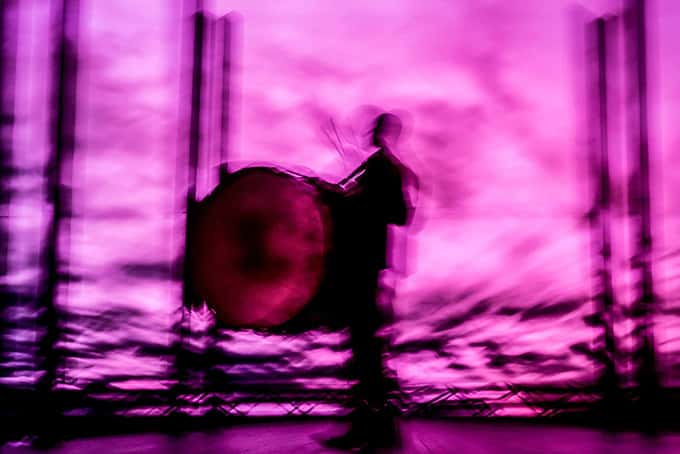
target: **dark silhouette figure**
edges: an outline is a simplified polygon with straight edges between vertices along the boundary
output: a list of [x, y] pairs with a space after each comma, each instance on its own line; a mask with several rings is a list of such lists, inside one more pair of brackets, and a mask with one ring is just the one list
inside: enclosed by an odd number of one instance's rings
[[[386, 341], [378, 334], [388, 319], [380, 303], [390, 292], [378, 292], [381, 272], [393, 266], [388, 225], [405, 225], [410, 222], [412, 210], [405, 193], [405, 181], [417, 182], [412, 172], [402, 165], [390, 149], [402, 129], [399, 119], [392, 114], [382, 114], [376, 119], [372, 134], [372, 141], [377, 150], [340, 184], [332, 184], [316, 178], [295, 176], [272, 168], [252, 167], [229, 174], [225, 172], [219, 187], [195, 208], [190, 231], [193, 235], [188, 257], [193, 271], [192, 285], [216, 312], [220, 322], [232, 328], [246, 326], [252, 304], [239, 308], [232, 292], [228, 301], [218, 299], [224, 292], [224, 275], [233, 277], [228, 284], [238, 292], [242, 283], [257, 297], [257, 288], [264, 282], [280, 286], [280, 279], [272, 280], [258, 273], [272, 257], [285, 266], [289, 259], [281, 261], [281, 251], [298, 258], [312, 245], [318, 246], [319, 256], [310, 256], [312, 261], [321, 257], [322, 263], [313, 262], [315, 267], [324, 266], [317, 283], [311, 274], [302, 282], [317, 286], [310, 301], [284, 322], [268, 320], [253, 327], [269, 332], [293, 334], [323, 327], [333, 330], [349, 327], [352, 361], [348, 370], [358, 382], [353, 389], [354, 401], [350, 432], [325, 442], [332, 447], [344, 449], [393, 445], [398, 439], [391, 409], [388, 405], [388, 395], [396, 389], [396, 383], [385, 366]], [[305, 199], [310, 205], [303, 210], [316, 206], [323, 224], [304, 239], [305, 248], [295, 250], [295, 240], [273, 253], [264, 238], [267, 229], [283, 216], [294, 226], [296, 218], [308, 216], [308, 212], [280, 211], [283, 215], [271, 213], [271, 200], [264, 204], [254, 202], [253, 192], [269, 184], [282, 199], [279, 205], [299, 208], [300, 204], [287, 200], [307, 193], [298, 189], [301, 183], [317, 189], [317, 196]], [[225, 274], [206, 267], [213, 259], [217, 242], [243, 261], [229, 262]], [[248, 232], [248, 239], [229, 232], [237, 232]], [[226, 219], [225, 224], [216, 224], [215, 219]], [[220, 216], [229, 211], [231, 216]], [[249, 220], [243, 213], [255, 218]], [[327, 231], [330, 237], [322, 237]]]
[[354, 375], [358, 382], [354, 389], [355, 404], [351, 417], [351, 428], [346, 434], [326, 441], [329, 446], [344, 449], [390, 445], [398, 443], [398, 438], [392, 412], [388, 405], [388, 394], [396, 388], [395, 382], [387, 371], [383, 360], [387, 342], [377, 334], [386, 321], [386, 312], [379, 307], [379, 280], [381, 271], [390, 268], [392, 261], [388, 233], [389, 224], [403, 226], [410, 221], [412, 210], [408, 202], [404, 189], [405, 180], [412, 175], [389, 150], [390, 141], [397, 138], [402, 127], [398, 118], [391, 114], [382, 114], [376, 120], [372, 135], [372, 142], [378, 149], [354, 172], [346, 180], [356, 177], [356, 181], [345, 194], [344, 237], [339, 241], [345, 260], [341, 260], [346, 287], [344, 292], [353, 358], [352, 363]]

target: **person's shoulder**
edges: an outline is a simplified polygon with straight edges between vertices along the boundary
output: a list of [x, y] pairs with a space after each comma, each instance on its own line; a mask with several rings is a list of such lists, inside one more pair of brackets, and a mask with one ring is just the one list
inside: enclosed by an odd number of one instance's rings
[[375, 163], [388, 163], [392, 162], [396, 159], [391, 151], [387, 148], [380, 148], [371, 155], [368, 160]]
[[399, 159], [390, 149], [382, 149], [380, 159], [381, 164], [391, 168], [395, 168], [400, 169], [404, 167], [403, 163]]
[[366, 169], [372, 169], [372, 172], [392, 172], [396, 169], [401, 169], [403, 166], [396, 156], [388, 149], [382, 148], [374, 152], [365, 162]]
[[365, 167], [371, 167], [377, 165], [379, 165], [384, 159], [383, 153], [381, 151], [383, 150], [377, 150], [369, 155], [364, 162]]

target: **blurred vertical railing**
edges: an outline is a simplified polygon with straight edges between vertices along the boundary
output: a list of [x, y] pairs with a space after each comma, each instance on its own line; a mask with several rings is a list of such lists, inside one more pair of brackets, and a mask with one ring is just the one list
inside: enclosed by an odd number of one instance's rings
[[604, 411], [608, 421], [621, 415], [621, 397], [619, 379], [616, 368], [618, 351], [614, 329], [614, 318], [616, 302], [612, 280], [611, 201], [611, 192], [609, 148], [609, 89], [608, 58], [609, 50], [616, 44], [613, 39], [617, 18], [599, 18], [587, 25], [586, 30], [588, 78], [589, 110], [587, 117], [590, 130], [589, 139], [589, 159], [593, 192], [593, 206], [590, 212], [590, 216], [595, 286], [596, 319], [602, 330], [598, 335], [595, 350], [601, 353], [603, 370], [598, 379], [599, 386], [602, 390]]
[[653, 320], [657, 302], [654, 287], [652, 264], [653, 247], [651, 221], [650, 164], [647, 81], [647, 49], [645, 0], [628, 0], [625, 12], [626, 47], [628, 63], [628, 127], [630, 135], [630, 161], [633, 167], [629, 187], [629, 201], [634, 241], [631, 265], [633, 275], [634, 293], [633, 310], [635, 351], [633, 357], [634, 379], [638, 389], [637, 398], [638, 409], [637, 414], [643, 424], [651, 427], [657, 412], [659, 381], [653, 329]]

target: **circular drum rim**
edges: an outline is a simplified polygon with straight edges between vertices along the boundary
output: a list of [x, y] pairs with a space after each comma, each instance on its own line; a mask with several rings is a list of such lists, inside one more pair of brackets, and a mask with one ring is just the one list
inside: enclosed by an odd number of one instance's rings
[[[327, 278], [326, 265], [332, 246], [332, 226], [330, 210], [324, 198], [323, 191], [310, 179], [292, 175], [282, 170], [270, 167], [258, 166], [243, 168], [229, 175], [204, 199], [192, 209], [189, 231], [187, 237], [187, 256], [192, 293], [195, 300], [204, 300], [214, 313], [222, 326], [233, 329], [248, 329], [273, 332], [295, 320], [315, 298]], [[262, 174], [263, 181], [270, 180], [267, 184], [276, 186], [275, 182], [281, 183], [281, 190], [286, 194], [269, 193], [267, 198], [280, 202], [284, 201], [285, 196], [300, 195], [300, 201], [295, 202], [296, 207], [278, 207], [277, 230], [286, 232], [290, 235], [291, 245], [303, 253], [304, 259], [290, 257], [289, 262], [294, 264], [296, 274], [290, 285], [292, 289], [281, 289], [290, 293], [289, 298], [284, 304], [293, 308], [281, 313], [271, 312], [266, 316], [251, 317], [235, 315], [242, 309], [255, 313], [257, 308], [245, 307], [250, 303], [242, 300], [252, 292], [270, 292], [267, 301], [273, 301], [282, 297], [272, 290], [271, 284], [275, 281], [264, 281], [261, 290], [255, 284], [242, 293], [234, 290], [242, 269], [236, 266], [232, 256], [231, 265], [219, 262], [218, 252], [222, 246], [215, 246], [216, 231], [226, 226], [228, 232], [232, 231], [228, 221], [216, 219], [215, 213], [234, 208], [234, 194], [238, 193], [241, 197], [248, 198], [249, 194], [236, 192], [230, 196], [229, 191], [240, 191], [239, 182]], [[300, 215], [304, 211], [309, 219], [295, 219], [291, 222], [303, 222], [300, 232], [291, 232], [287, 214]], [[222, 279], [231, 283], [220, 286], [215, 271], [209, 271], [209, 262], [224, 273]], [[252, 199], [246, 203], [253, 203], [258, 210], [264, 209], [258, 200]], [[223, 289], [229, 289], [236, 300], [229, 301]], [[234, 241], [233, 235], [229, 232], [226, 244]], [[266, 305], [265, 300], [258, 300], [258, 308]], [[259, 195], [264, 195], [261, 188], [255, 188]], [[274, 216], [264, 213], [264, 217], [268, 220]], [[311, 207], [316, 208], [309, 213], [304, 210]], [[235, 215], [244, 216], [243, 213], [231, 212]], [[258, 270], [253, 267], [252, 273], [257, 274]], [[310, 270], [314, 262], [316, 271]], [[278, 282], [285, 283], [285, 276]], [[225, 270], [237, 270], [227, 274]], [[309, 288], [300, 287], [301, 282]], [[225, 277], [235, 273], [235, 277]], [[209, 244], [211, 234], [213, 243]]]

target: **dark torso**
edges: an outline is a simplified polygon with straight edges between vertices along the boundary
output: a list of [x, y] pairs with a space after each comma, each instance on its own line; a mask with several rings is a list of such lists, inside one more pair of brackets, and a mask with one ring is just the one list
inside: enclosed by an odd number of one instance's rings
[[402, 165], [388, 150], [381, 149], [370, 157], [365, 164], [365, 171], [357, 180], [357, 188], [355, 194], [349, 197], [355, 205], [356, 217], [352, 221], [355, 228], [357, 244], [363, 254], [363, 262], [367, 268], [384, 269], [389, 267], [388, 256], [387, 232], [389, 224], [402, 225], [406, 223], [406, 203], [403, 186]]

